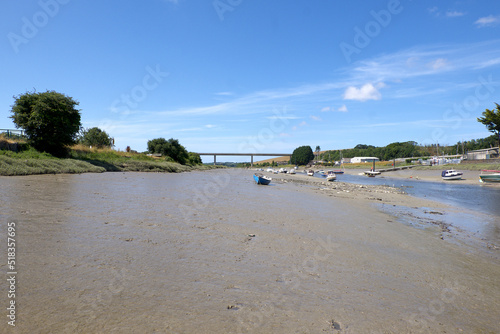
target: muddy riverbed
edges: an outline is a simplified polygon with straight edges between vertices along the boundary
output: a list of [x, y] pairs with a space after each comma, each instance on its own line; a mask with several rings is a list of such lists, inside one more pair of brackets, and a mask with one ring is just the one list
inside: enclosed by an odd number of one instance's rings
[[372, 203], [443, 209], [442, 205], [405, 195], [384, 187], [322, 190], [320, 186], [277, 180], [267, 187], [254, 184], [251, 171], [225, 170], [177, 174], [141, 173], [116, 173], [69, 175], [49, 175], [0, 178], [1, 206], [1, 234], [4, 241], [1, 271], [7, 275], [7, 224], [16, 222], [16, 328], [7, 324], [8, 287], [5, 282], [1, 299], [5, 315], [0, 331], [18, 333], [495, 333], [500, 331], [500, 262], [496, 251], [480, 246], [442, 240], [441, 226], [416, 228], [400, 222], [392, 215], [379, 211]]

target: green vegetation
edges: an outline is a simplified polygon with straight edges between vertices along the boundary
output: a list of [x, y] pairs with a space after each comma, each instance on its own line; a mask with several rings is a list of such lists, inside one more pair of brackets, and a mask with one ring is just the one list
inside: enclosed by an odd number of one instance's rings
[[500, 145], [500, 105], [496, 103], [495, 102], [496, 107], [496, 111], [495, 109], [491, 110], [487, 109], [482, 113], [483, 117], [477, 118], [478, 121], [486, 126], [489, 131], [494, 133], [499, 141], [499, 147]]
[[311, 147], [309, 146], [302, 146], [295, 149], [292, 154], [291, 161], [293, 163], [297, 165], [305, 165], [309, 163], [310, 161], [314, 159], [314, 155]]
[[455, 145], [451, 146], [427, 145], [418, 145], [415, 141], [401, 142], [395, 142], [383, 147], [377, 147], [370, 145], [365, 145], [361, 144], [357, 145], [352, 149], [329, 151], [323, 152], [320, 156], [320, 160], [327, 161], [339, 161], [341, 158], [341, 151], [344, 158], [351, 158], [359, 156], [372, 157], [376, 157], [383, 161], [388, 161], [398, 158], [425, 157], [437, 155], [451, 155], [462, 154], [468, 151], [492, 147], [497, 145], [497, 139], [495, 135], [485, 138], [463, 142], [459, 142]]
[[113, 146], [113, 140], [106, 132], [102, 130], [97, 127], [94, 127], [89, 129], [83, 129], [80, 136], [78, 140], [79, 143], [86, 146], [100, 148], [109, 147]]
[[195, 170], [206, 170], [216, 168], [223, 168], [220, 166], [200, 165], [192, 166], [167, 161], [150, 157], [145, 154], [120, 152], [110, 149], [91, 149], [82, 145], [76, 145], [69, 149], [69, 158], [58, 158], [47, 153], [42, 153], [31, 147], [20, 152], [15, 152], [7, 150], [0, 150], [0, 175], [8, 176], [15, 175], [47, 174], [66, 173], [83, 173], [92, 172], [96, 173], [108, 171], [162, 172], [183, 172]]
[[149, 140], [147, 144], [148, 149], [149, 153], [154, 154], [160, 154], [164, 156], [167, 160], [179, 163], [185, 165], [189, 160], [189, 155], [186, 149], [181, 145], [177, 139], [170, 138], [168, 141], [163, 138], [156, 138], [158, 139]]
[[39, 151], [46, 152], [56, 156], [62, 157], [67, 154], [66, 146], [74, 144], [81, 126], [79, 110], [74, 108], [79, 104], [70, 97], [54, 91], [47, 91], [43, 93], [28, 92], [24, 94], [17, 96], [11, 110], [14, 124], [19, 128], [24, 128], [29, 144]]

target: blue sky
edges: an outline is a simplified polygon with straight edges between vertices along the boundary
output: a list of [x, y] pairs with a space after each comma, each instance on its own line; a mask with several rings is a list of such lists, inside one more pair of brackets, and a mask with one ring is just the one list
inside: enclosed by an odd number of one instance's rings
[[[320, 146], [322, 150], [351, 148], [358, 144], [384, 146], [392, 142], [413, 141], [423, 144], [454, 144], [458, 141], [487, 137], [491, 134], [476, 119], [486, 108], [491, 109], [500, 101], [500, 1], [402, 1], [248, 0], [175, 0], [114, 1], [41, 0], [37, 1], [5, 1], [1, 3], [0, 38], [0, 128], [15, 128], [9, 117], [14, 96], [30, 91], [56, 90], [80, 102], [83, 127], [100, 127], [116, 139], [116, 149], [146, 150], [147, 141], [159, 137], [178, 139], [189, 151], [199, 152], [264, 153], [290, 153], [300, 145]], [[249, 160], [240, 157], [219, 157], [218, 161], [236, 161]]]

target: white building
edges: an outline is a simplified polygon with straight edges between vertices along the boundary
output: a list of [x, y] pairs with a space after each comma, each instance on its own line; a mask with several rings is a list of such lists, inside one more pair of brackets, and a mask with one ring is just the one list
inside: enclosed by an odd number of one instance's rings
[[353, 163], [364, 163], [376, 161], [379, 161], [379, 159], [375, 157], [353, 157], [350, 162]]

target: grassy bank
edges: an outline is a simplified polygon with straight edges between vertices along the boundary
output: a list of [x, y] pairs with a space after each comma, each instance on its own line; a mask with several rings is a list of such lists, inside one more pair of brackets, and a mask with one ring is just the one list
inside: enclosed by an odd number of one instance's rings
[[15, 152], [4, 150], [0, 150], [0, 175], [6, 176], [21, 175], [46, 174], [73, 173], [99, 173], [107, 171], [161, 172], [175, 173], [196, 170], [203, 170], [216, 168], [213, 166], [208, 166], [204, 165], [194, 166], [183, 165], [172, 162], [168, 162], [163, 159], [150, 157], [144, 154], [121, 152], [108, 149], [91, 149], [80, 146], [73, 146], [70, 151], [69, 157], [64, 159], [53, 157], [52, 155], [38, 152], [32, 148], [19, 152]]

